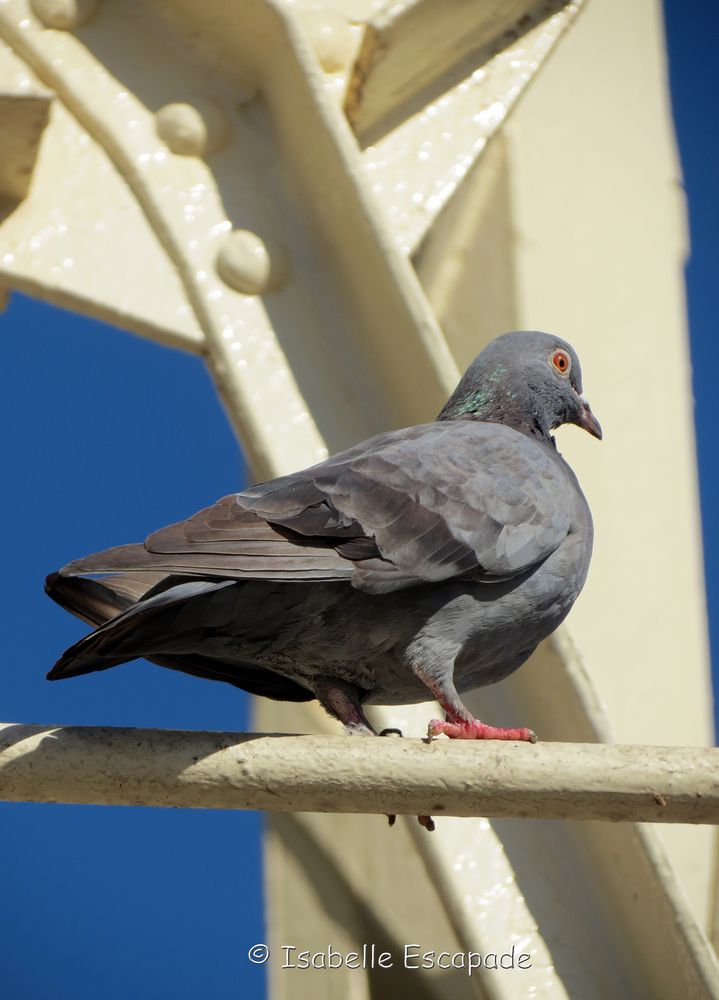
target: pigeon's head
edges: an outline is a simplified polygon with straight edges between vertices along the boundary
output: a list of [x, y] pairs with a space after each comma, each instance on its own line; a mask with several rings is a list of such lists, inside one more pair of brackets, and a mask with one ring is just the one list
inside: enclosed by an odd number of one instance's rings
[[523, 432], [549, 439], [551, 430], [565, 423], [576, 424], [601, 440], [602, 430], [582, 394], [582, 378], [579, 360], [572, 346], [557, 336], [535, 331], [519, 331], [505, 334], [490, 342], [469, 367], [439, 416], [438, 420], [471, 419], [507, 424]]

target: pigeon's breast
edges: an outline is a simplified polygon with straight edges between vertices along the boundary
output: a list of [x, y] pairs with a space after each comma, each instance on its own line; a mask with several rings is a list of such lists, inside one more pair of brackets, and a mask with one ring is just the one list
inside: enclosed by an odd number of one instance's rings
[[374, 672], [375, 683], [367, 702], [389, 704], [426, 700], [426, 690], [407, 669], [408, 663], [438, 676], [446, 671], [453, 674], [455, 686], [460, 693], [501, 680], [523, 664], [541, 641], [552, 633], [565, 618], [581, 590], [587, 575], [592, 545], [591, 517], [582, 496], [583, 506], [565, 539], [543, 562], [514, 579], [495, 583], [457, 582], [396, 594], [396, 600], [408, 601], [406, 620], [414, 632], [403, 647], [395, 646], [392, 654], [381, 657]]

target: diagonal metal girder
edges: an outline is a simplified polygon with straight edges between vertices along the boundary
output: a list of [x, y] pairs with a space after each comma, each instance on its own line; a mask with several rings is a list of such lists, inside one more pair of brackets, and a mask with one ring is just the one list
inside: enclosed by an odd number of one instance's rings
[[2, 157], [0, 161], [0, 199], [14, 201], [24, 198], [29, 189], [42, 135], [48, 121], [52, 95], [47, 93], [22, 93], [2, 92], [0, 96], [0, 133], [3, 137]]
[[429, 103], [539, 24], [568, 5], [567, 0], [418, 0], [416, 2], [394, 4], [364, 25], [362, 42], [351, 72], [345, 105], [346, 113], [362, 144], [369, 144]]

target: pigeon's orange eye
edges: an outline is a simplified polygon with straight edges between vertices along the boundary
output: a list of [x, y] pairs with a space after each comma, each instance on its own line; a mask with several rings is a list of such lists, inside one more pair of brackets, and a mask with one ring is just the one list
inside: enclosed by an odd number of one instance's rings
[[556, 349], [551, 356], [551, 362], [561, 375], [567, 375], [571, 367], [571, 359], [567, 353], [560, 349]]

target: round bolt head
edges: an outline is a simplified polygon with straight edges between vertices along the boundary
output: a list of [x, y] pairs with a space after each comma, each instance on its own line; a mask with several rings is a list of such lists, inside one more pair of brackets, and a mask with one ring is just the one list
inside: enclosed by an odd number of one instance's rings
[[286, 250], [280, 245], [263, 241], [257, 234], [247, 230], [234, 230], [229, 234], [218, 255], [217, 262], [218, 273], [224, 282], [232, 288], [245, 294], [255, 295], [277, 290], [286, 282], [289, 272], [289, 260]]
[[347, 66], [353, 54], [355, 31], [346, 19], [330, 11], [308, 11], [303, 14], [302, 18], [312, 46], [323, 69], [329, 73], [339, 71]]
[[91, 18], [99, 4], [99, 0], [31, 0], [31, 8], [33, 12], [45, 27], [61, 30], [71, 30], [84, 24]]
[[212, 102], [203, 98], [194, 98], [189, 101], [166, 104], [155, 114], [155, 123], [157, 134], [172, 152], [181, 155], [203, 157], [217, 150], [229, 139], [230, 127], [224, 112]]

